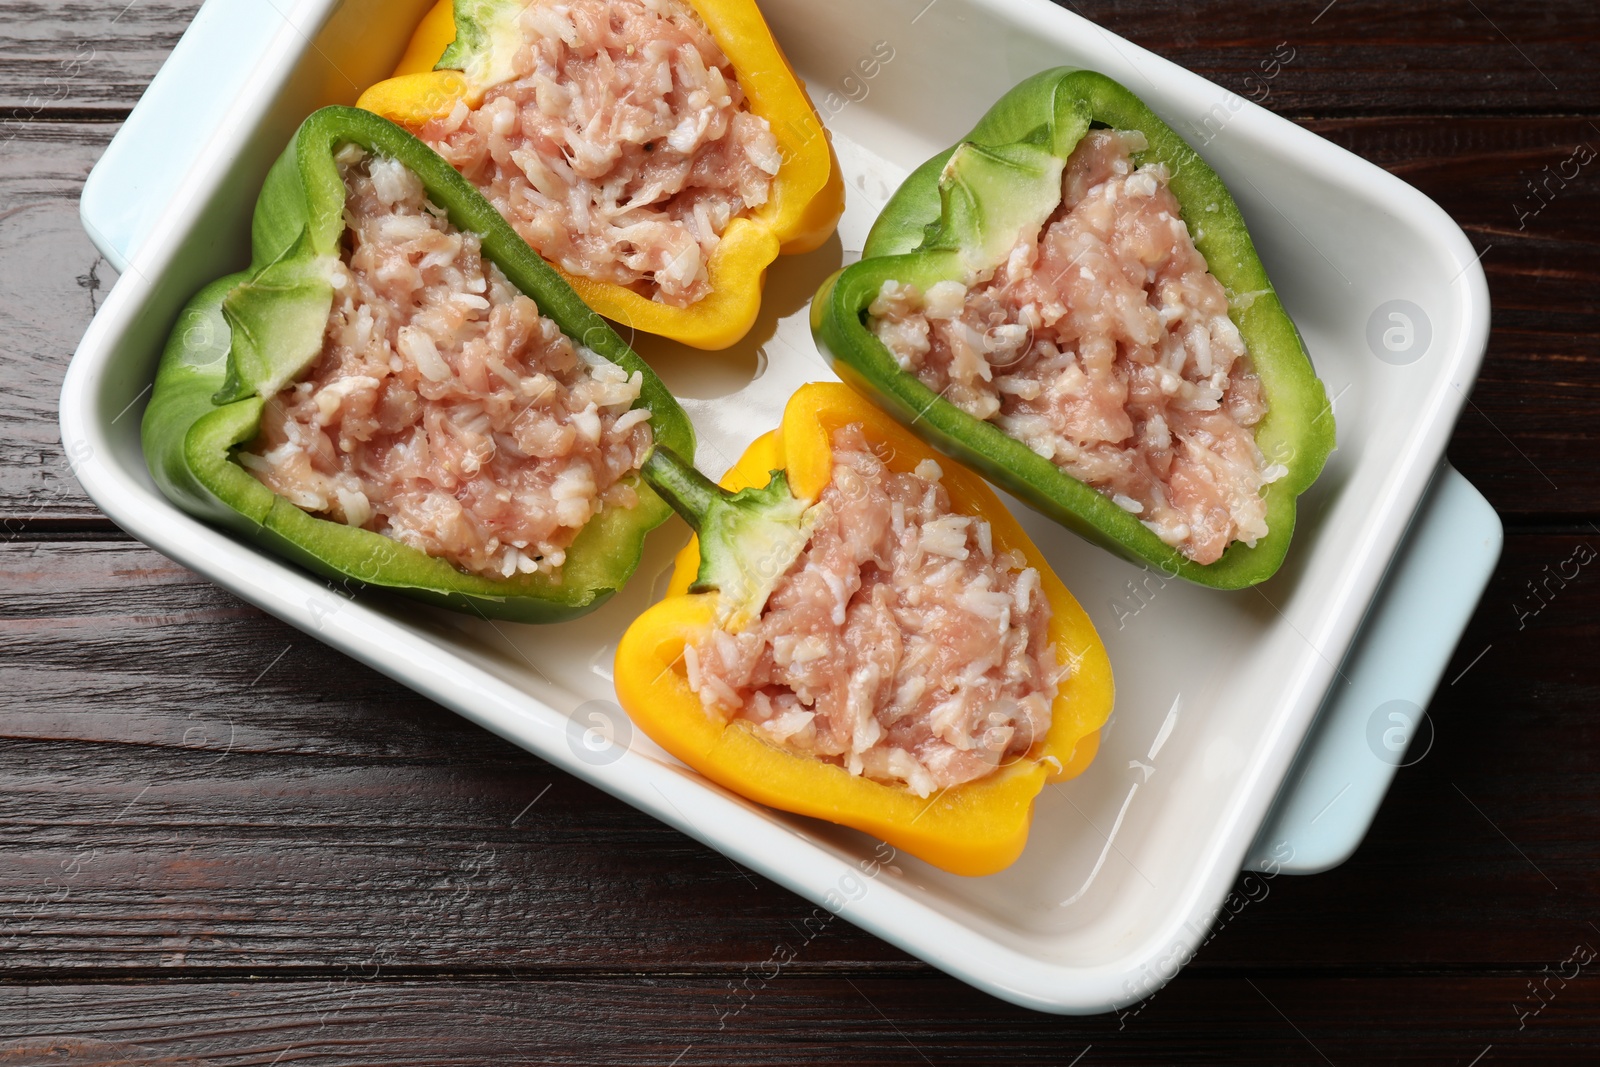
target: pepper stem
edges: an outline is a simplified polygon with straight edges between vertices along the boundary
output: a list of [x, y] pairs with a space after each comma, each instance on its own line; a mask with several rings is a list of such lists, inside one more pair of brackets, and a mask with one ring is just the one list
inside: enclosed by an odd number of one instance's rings
[[669, 448], [658, 444], [654, 447], [641, 469], [641, 473], [651, 486], [690, 526], [699, 535], [707, 518], [716, 504], [732, 496]]
[[719, 625], [735, 633], [759, 615], [773, 587], [803, 551], [809, 540], [808, 501], [797, 499], [790, 490], [785, 471], [773, 471], [767, 486], [730, 492], [718, 486], [669, 449], [657, 445], [641, 468], [645, 479], [689, 524], [699, 537], [700, 567], [689, 592], [719, 592]]

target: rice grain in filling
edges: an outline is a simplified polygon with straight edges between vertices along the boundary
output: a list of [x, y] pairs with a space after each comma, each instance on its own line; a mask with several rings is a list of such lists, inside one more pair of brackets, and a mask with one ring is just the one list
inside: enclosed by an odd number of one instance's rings
[[687, 306], [710, 292], [706, 264], [731, 220], [766, 203], [781, 159], [768, 121], [750, 112], [732, 66], [685, 0], [534, 0], [519, 15], [525, 43], [514, 59], [515, 79], [490, 89], [475, 110], [460, 102], [450, 114], [423, 125], [418, 134], [480, 188], [530, 245], [572, 274], [627, 286], [668, 305]]
[[1018, 552], [997, 553], [987, 521], [953, 512], [938, 463], [924, 459], [913, 472], [892, 472], [869, 445], [858, 425], [835, 432], [832, 480], [808, 513], [812, 533], [806, 550], [774, 588], [759, 619], [737, 635], [717, 629], [684, 650], [689, 683], [711, 715], [748, 721], [767, 741], [877, 780], [902, 783], [920, 795], [984, 777], [1028, 751], [1048, 731], [1060, 677], [1048, 633], [1051, 609], [1041, 589], [1040, 576]]
[[648, 410], [632, 410], [643, 379], [578, 347], [482, 254], [477, 235], [456, 231], [406, 167], [348, 145], [337, 157], [346, 188], [346, 232], [321, 356], [305, 375], [266, 403], [259, 436], [237, 459], [270, 489], [309, 512], [381, 533], [472, 573], [496, 578], [531, 572], [558, 574], [568, 547], [585, 524], [604, 507], [632, 507], [638, 497], [624, 478], [638, 469], [651, 441]]
[[1161, 163], [1135, 167], [1130, 156], [1146, 146], [1140, 133], [1093, 129], [1066, 163], [1061, 204], [1038, 235], [1025, 238], [993, 274], [970, 286], [943, 281], [924, 291], [892, 281], [885, 284], [869, 310], [872, 328], [903, 368], [967, 413], [990, 422], [1135, 515], [1164, 542], [1200, 564], [1212, 563], [1236, 539], [1252, 545], [1267, 532], [1262, 488], [1287, 472], [1262, 456], [1253, 433], [1267, 409], [1243, 341], [1228, 315], [1228, 296], [1194, 245]]

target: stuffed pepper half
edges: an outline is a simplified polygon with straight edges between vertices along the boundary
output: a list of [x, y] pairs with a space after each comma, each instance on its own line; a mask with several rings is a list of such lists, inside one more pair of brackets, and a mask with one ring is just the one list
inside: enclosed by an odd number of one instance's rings
[[1326, 393], [1254, 249], [1237, 206], [1218, 177], [1182, 139], [1122, 85], [1094, 72], [1058, 68], [1031, 78], [1003, 97], [961, 144], [917, 169], [891, 200], [868, 237], [862, 262], [829, 279], [813, 304], [813, 332], [838, 371], [942, 450], [962, 458], [1040, 511], [1118, 553], [1204, 585], [1233, 589], [1264, 581], [1280, 567], [1293, 532], [1297, 497], [1316, 480], [1334, 444], [1334, 422]]
[[648, 367], [514, 234], [487, 201], [429, 148], [399, 127], [366, 111], [330, 106], [310, 115], [270, 172], [255, 209], [252, 266], [205, 288], [182, 310], [162, 358], [142, 431], [147, 462], [159, 486], [184, 509], [232, 528], [326, 576], [394, 590], [429, 602], [527, 622], [562, 619], [593, 608], [623, 584], [637, 565], [645, 534], [672, 514], [637, 474], [654, 443], [691, 450], [694, 436], [687, 418]]
[[704, 349], [724, 348], [742, 338], [757, 317], [765, 269], [779, 254], [811, 251], [831, 236], [843, 207], [843, 183], [826, 133], [752, 0], [442, 0], [420, 26], [394, 77], [369, 88], [358, 103], [412, 129], [477, 185], [532, 247], [561, 270], [589, 305], [618, 322]]
[[1075, 775], [1090, 762], [1114, 696], [1108, 657], [1088, 618], [987, 485], [976, 475], [931, 450], [849, 389], [837, 383], [806, 385], [789, 401], [780, 430], [759, 438], [718, 487], [659, 445], [643, 472], [698, 533], [679, 558], [667, 598], [635, 621], [618, 646], [615, 675], [618, 697], [636, 724], [670, 752], [713, 780], [764, 804], [861, 829], [938, 866], [973, 876], [1009, 866], [1025, 845], [1035, 797], [1047, 782]]

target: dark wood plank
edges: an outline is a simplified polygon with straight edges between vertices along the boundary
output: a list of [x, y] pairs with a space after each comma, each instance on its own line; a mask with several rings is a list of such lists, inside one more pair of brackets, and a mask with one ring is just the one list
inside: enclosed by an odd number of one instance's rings
[[87, 174], [115, 130], [112, 125], [29, 122], [0, 151], [0, 336], [5, 337], [5, 352], [0, 358], [0, 540], [15, 532], [24, 523], [81, 522], [99, 516], [73, 477], [60, 448], [57, 411], [60, 388], [67, 363], [99, 302], [115, 281], [117, 274], [90, 243], [77, 217], [77, 201]]
[[[464, 969], [692, 967], [765, 960], [774, 938], [794, 937], [813, 907], [664, 826], [281, 624], [139, 545], [77, 542], [0, 545], [0, 850], [0, 946], [5, 968], [299, 967], [352, 965], [381, 949], [383, 964]], [[843, 922], [829, 923], [829, 941], [843, 959], [905, 965], [905, 956]]]
[[1308, 122], [1309, 128], [1397, 174], [1433, 198], [1460, 223], [1480, 252], [1492, 295], [1493, 319], [1489, 351], [1449, 450], [1450, 457], [1507, 519], [1600, 515], [1600, 464], [1594, 463], [1593, 428], [1600, 416], [1600, 313], [1593, 298], [1600, 275], [1600, 125], [1581, 118], [1556, 119], [1343, 120]]
[[[1056, 0], [1106, 28], [1282, 114], [1317, 117], [1416, 114], [1553, 114], [1595, 111], [1600, 75], [1589, 59], [1600, 34], [1600, 9], [1588, 3], [1523, 4], [1508, 0], [1440, 0], [1424, 5], [1393, 4], [1378, 0], [1316, 0], [1306, 3], [1162, 0], [1133, 4], [1104, 0]], [[1274, 61], [1280, 43], [1294, 52], [1286, 64]]]
[[1600, 873], [1594, 861], [1595, 842], [1600, 841], [1600, 725], [1593, 714], [1600, 672], [1592, 652], [1600, 643], [1600, 530], [1574, 535], [1514, 534], [1429, 709], [1429, 729], [1420, 731], [1367, 839], [1350, 864], [1308, 879], [1279, 877], [1252, 895], [1262, 898], [1197, 958], [1201, 964], [1244, 964], [1289, 950], [1310, 963], [1377, 965], [1396, 960], [1419, 966], [1539, 959], [1581, 937], [1600, 937]]
[[200, 7], [200, 0], [8, 0], [5, 17], [6, 44], [0, 64], [0, 141], [12, 135], [19, 123], [38, 116], [64, 112], [120, 118], [130, 110]]
[[736, 973], [715, 978], [613, 978], [572, 981], [400, 981], [356, 972], [301, 981], [195, 982], [131, 985], [0, 985], [0, 1062], [111, 1066], [130, 1062], [215, 1067], [332, 1064], [482, 1064], [506, 1061], [587, 1064], [891, 1064], [1000, 1063], [1075, 1064], [1384, 1065], [1586, 1064], [1600, 1038], [1600, 982], [1586, 972], [1566, 983], [1552, 978], [1542, 1001], [1528, 992], [1529, 975], [1363, 979], [1250, 976], [1176, 983], [1135, 1014], [1066, 1019], [1017, 1009], [943, 978], [819, 977], [784, 971], [768, 981]]
[[[1600, 35], [1600, 11], [1584, 0], [1533, 5], [1504, 0], [1450, 0], [1418, 9], [1376, 0], [1354, 0], [1286, 5], [1259, 0], [1162, 0], [1134, 5], [1106, 0], [1055, 0], [1110, 30], [1269, 107], [1289, 115], [1592, 113], [1600, 96], [1600, 75], [1592, 61], [1592, 47]], [[60, 5], [27, 0], [7, 5], [7, 51], [0, 59], [0, 114], [18, 118], [64, 112], [119, 117], [131, 108], [199, 6], [197, 0], [77, 0]], [[1280, 42], [1295, 51], [1287, 66], [1271, 65]]]
[[[1484, 371], [1450, 453], [1518, 530], [1432, 707], [1433, 746], [1399, 777], [1367, 843], [1345, 868], [1313, 878], [1241, 879], [1240, 908], [1172, 985], [1126, 1012], [1087, 1021], [1040, 1016], [978, 994], [839, 920], [808, 939], [809, 904], [278, 623], [143, 548], [113, 540], [58, 458], [54, 409], [64, 363], [114, 276], [77, 229], [75, 201], [85, 173], [187, 23], [199, 0], [26, 0], [8, 5], [0, 85], [0, 387], [0, 1062], [229, 1064], [494, 1062], [689, 1063], [832, 1062], [1588, 1064], [1600, 1042], [1600, 983], [1573, 962], [1600, 947], [1600, 735], [1591, 710], [1600, 687], [1600, 581], [1591, 557], [1600, 533], [1600, 466], [1588, 459], [1600, 394], [1593, 289], [1600, 266], [1600, 201], [1591, 163], [1540, 198], [1528, 190], [1585, 145], [1600, 148], [1599, 10], [1591, 3], [1451, 0], [1418, 8], [1361, 0], [1286, 5], [1247, 0], [1058, 1], [1395, 171], [1446, 206], [1485, 254], [1497, 319]], [[44, 540], [71, 529], [101, 531], [86, 540]]]
[[[358, 966], [380, 945], [386, 969], [536, 973], [629, 969], [686, 971], [758, 964], [813, 911], [798, 898], [269, 618], [139, 545], [84, 542], [0, 546], [0, 675], [0, 909], [5, 967], [58, 974]], [[1575, 653], [1600, 639], [1600, 562], [1573, 563], [1600, 546], [1600, 535], [1515, 535], [1450, 677], [1490, 649], [1459, 684], [1445, 686], [1433, 710], [1438, 737], [1426, 757], [1403, 773], [1372, 837], [1349, 866], [1327, 875], [1243, 886], [1253, 900], [1195, 960], [1200, 974], [1251, 966], [1380, 969], [1401, 961], [1431, 966], [1538, 967], [1600, 913], [1593, 843], [1600, 838], [1600, 753], [1592, 711], [1600, 661]], [[802, 955], [809, 969], [921, 966], [841, 921]], [[1537, 615], [1527, 582], [1551, 583]], [[1548, 577], [1577, 570], [1565, 589]]]

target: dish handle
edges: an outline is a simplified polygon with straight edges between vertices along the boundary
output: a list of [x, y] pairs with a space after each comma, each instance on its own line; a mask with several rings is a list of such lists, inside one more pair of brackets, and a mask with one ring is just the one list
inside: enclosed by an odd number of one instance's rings
[[[279, 33], [295, 19], [294, 4], [279, 5], [255, 0], [207, 0], [87, 178], [80, 200], [80, 219], [92, 241], [118, 272], [125, 272], [162, 213], [166, 210], [202, 149], [225, 123], [238, 97]], [[149, 152], [150, 145], [162, 145], [160, 153]]]
[[[1480, 493], [1446, 462], [1438, 469], [1362, 627], [1245, 862], [1245, 869], [1312, 875], [1346, 861], [1363, 839], [1397, 770], [1424, 759], [1435, 738], [1425, 711], [1498, 561], [1503, 541], [1502, 522]], [[1471, 670], [1475, 659], [1450, 684]]]

